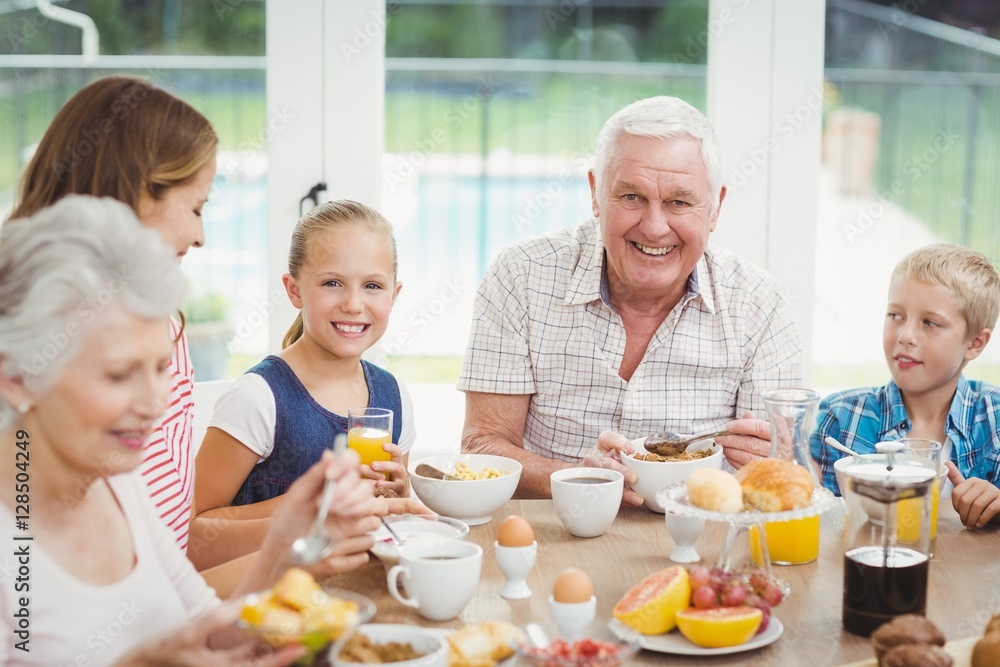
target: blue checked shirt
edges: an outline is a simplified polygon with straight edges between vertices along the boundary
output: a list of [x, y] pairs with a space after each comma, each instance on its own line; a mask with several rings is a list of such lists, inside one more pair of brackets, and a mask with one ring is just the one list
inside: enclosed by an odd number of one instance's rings
[[[835, 476], [834, 463], [843, 455], [824, 444], [824, 439], [830, 435], [859, 454], [875, 453], [875, 443], [882, 441], [890, 441], [906, 437], [911, 425], [898, 387], [891, 381], [883, 387], [854, 389], [832, 394], [821, 401], [816, 429], [809, 440], [812, 457], [821, 467], [822, 483], [835, 493], [840, 493]], [[1000, 409], [1000, 388], [980, 381], [968, 381], [961, 376], [948, 414], [945, 429], [950, 447], [950, 457], [965, 478], [974, 477], [984, 479], [1000, 487], [1000, 434], [998, 430], [998, 413]]]

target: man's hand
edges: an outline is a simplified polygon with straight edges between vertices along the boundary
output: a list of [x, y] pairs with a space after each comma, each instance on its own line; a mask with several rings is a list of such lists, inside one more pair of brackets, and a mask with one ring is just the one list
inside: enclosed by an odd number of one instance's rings
[[965, 526], [972, 530], [985, 527], [990, 521], [1000, 513], [1000, 489], [985, 480], [977, 478], [965, 479], [952, 461], [947, 461], [946, 465], [948, 472], [948, 477], [954, 486], [951, 497], [953, 506]]
[[624, 475], [625, 486], [623, 490], [622, 505], [637, 507], [643, 505], [643, 499], [628, 486], [638, 481], [638, 476], [634, 471], [620, 463], [620, 457], [622, 453], [631, 453], [635, 451], [629, 439], [617, 433], [610, 431], [604, 431], [599, 435], [599, 439], [595, 446], [585, 454], [582, 465], [587, 467], [604, 468], [618, 471]]
[[739, 419], [730, 422], [725, 426], [733, 435], [716, 437], [716, 441], [723, 446], [725, 456], [731, 465], [737, 469], [753, 460], [770, 456], [771, 442], [770, 424], [764, 420], [757, 419], [753, 413], [748, 411]]

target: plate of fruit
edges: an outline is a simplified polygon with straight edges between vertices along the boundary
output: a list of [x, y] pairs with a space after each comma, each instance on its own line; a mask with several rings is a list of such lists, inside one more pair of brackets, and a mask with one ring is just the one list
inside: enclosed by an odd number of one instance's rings
[[649, 651], [683, 655], [710, 656], [746, 651], [769, 645], [783, 634], [783, 624], [772, 616], [772, 609], [787, 597], [788, 586], [758, 569], [742, 573], [726, 571], [719, 568], [673, 566], [649, 575], [622, 597], [613, 610], [612, 631], [623, 634], [630, 629], [641, 634], [640, 646]]
[[291, 644], [302, 644], [307, 650], [307, 654], [295, 664], [310, 664], [319, 653], [347, 632], [371, 618], [375, 612], [375, 604], [366, 597], [349, 591], [322, 588], [307, 571], [292, 567], [284, 573], [270, 590], [246, 595], [237, 625], [257, 635], [271, 646], [277, 648]]

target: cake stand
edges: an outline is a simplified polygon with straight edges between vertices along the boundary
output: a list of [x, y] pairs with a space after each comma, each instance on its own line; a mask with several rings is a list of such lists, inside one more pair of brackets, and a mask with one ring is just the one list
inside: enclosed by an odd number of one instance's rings
[[[726, 513], [708, 510], [693, 505], [688, 498], [686, 482], [677, 482], [658, 491], [655, 499], [666, 511], [681, 516], [728, 523], [728, 529], [723, 550], [718, 558], [717, 567], [727, 571], [742, 569], [740, 554], [737, 545], [746, 544], [749, 538], [741, 541], [743, 534], [749, 532], [750, 527], [755, 526], [764, 571], [771, 578], [771, 568], [764, 528], [765, 523], [783, 522], [808, 518], [822, 514], [835, 506], [837, 499], [830, 491], [822, 487], [818, 487], [813, 490], [810, 505], [799, 509], [777, 512], [745, 511], [737, 513]], [[745, 557], [749, 561], [749, 552]]]

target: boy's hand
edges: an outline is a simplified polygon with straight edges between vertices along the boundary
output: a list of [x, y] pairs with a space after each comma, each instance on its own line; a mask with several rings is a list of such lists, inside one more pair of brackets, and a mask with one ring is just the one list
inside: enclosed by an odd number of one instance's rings
[[984, 528], [990, 521], [1000, 513], [1000, 489], [985, 480], [977, 478], [965, 479], [954, 464], [950, 461], [945, 464], [948, 470], [948, 477], [954, 486], [951, 497], [953, 506], [965, 526], [970, 529]]
[[[402, 460], [402, 453], [398, 446], [392, 443], [383, 445], [383, 450], [391, 455], [391, 461], [375, 461], [370, 466], [361, 466], [361, 476], [376, 480], [376, 487], [390, 489], [400, 497], [408, 497], [410, 488], [408, 475]], [[387, 474], [388, 479], [384, 478]]]

